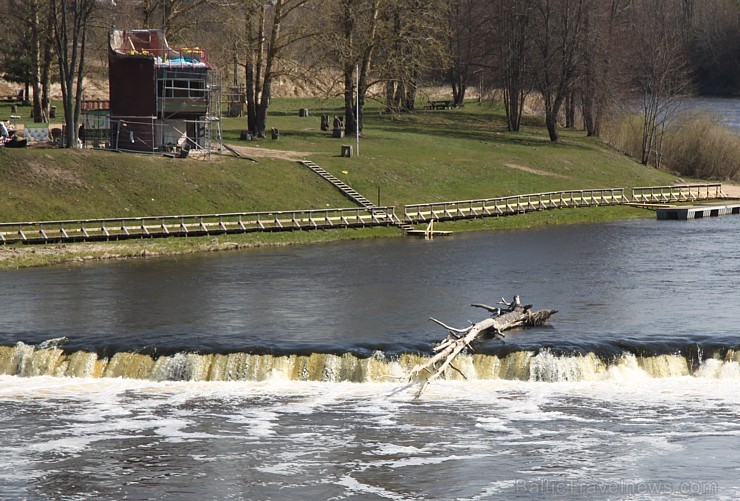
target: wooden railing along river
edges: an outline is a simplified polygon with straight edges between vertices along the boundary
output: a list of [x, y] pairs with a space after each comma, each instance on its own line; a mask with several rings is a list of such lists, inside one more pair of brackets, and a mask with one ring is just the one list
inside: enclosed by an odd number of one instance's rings
[[405, 206], [404, 221], [396, 217], [394, 206], [235, 213], [199, 215], [159, 216], [31, 222], [0, 223], [0, 244], [42, 244], [87, 241], [101, 241], [178, 236], [200, 236], [258, 232], [337, 228], [354, 228], [372, 226], [400, 226], [409, 232], [410, 225], [438, 221], [503, 216], [552, 209], [640, 204], [644, 205], [724, 198], [720, 183], [633, 188], [631, 198], [626, 195], [624, 188], [560, 191], [473, 200], [412, 204]]
[[392, 207], [375, 207], [371, 209], [363, 208], [351, 208], [235, 213], [200, 215], [160, 216], [35, 222], [0, 223], [0, 243], [17, 243], [36, 244], [87, 241], [100, 241], [177, 236], [199, 236], [267, 231], [276, 231], [377, 226], [389, 226], [399, 223]]
[[493, 198], [458, 201], [415, 204], [405, 205], [405, 216], [408, 221], [415, 223], [428, 222], [432, 220], [439, 221], [520, 214], [548, 209], [618, 205], [628, 202], [623, 188], [612, 189], [572, 190], [510, 196]]
[[660, 203], [691, 202], [700, 200], [717, 199], [725, 198], [722, 189], [721, 183], [707, 183], [703, 184], [689, 184], [666, 186], [640, 187], [632, 188], [632, 203]]

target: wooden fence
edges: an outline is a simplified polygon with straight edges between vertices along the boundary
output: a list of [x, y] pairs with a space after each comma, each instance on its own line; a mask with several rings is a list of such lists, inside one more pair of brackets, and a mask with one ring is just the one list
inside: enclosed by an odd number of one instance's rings
[[632, 188], [632, 198], [627, 197], [623, 188], [560, 191], [471, 200], [406, 205], [403, 222], [397, 217], [394, 206], [308, 210], [256, 212], [198, 215], [162, 216], [33, 222], [0, 223], [0, 244], [22, 243], [27, 244], [38, 244], [89, 241], [100, 241], [178, 236], [199, 236], [267, 231], [278, 231], [396, 225], [408, 229], [409, 225], [427, 222], [502, 216], [552, 209], [621, 205], [630, 203], [645, 204], [680, 202], [725, 198], [720, 183], [698, 184]]
[[703, 184], [690, 184], [666, 186], [638, 187], [632, 189], [632, 203], [659, 203], [690, 202], [699, 200], [716, 199], [726, 198], [722, 192], [722, 187], [721, 183], [707, 183]]
[[393, 207], [376, 207], [371, 209], [359, 208], [258, 212], [198, 215], [162, 216], [34, 222], [0, 223], [0, 243], [19, 243], [36, 244], [87, 241], [100, 241], [177, 236], [198, 236], [243, 233], [259, 231], [279, 231], [350, 227], [389, 226], [399, 223]]
[[572, 190], [483, 199], [405, 205], [405, 217], [408, 222], [418, 223], [432, 221], [439, 221], [519, 214], [535, 211], [560, 208], [587, 207], [613, 205], [619, 205], [627, 202], [623, 188], [611, 188], [613, 189]]

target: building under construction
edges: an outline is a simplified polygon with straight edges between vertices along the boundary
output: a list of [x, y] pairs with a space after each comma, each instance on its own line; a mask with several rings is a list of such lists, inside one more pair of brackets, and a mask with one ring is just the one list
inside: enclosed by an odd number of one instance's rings
[[112, 30], [109, 39], [110, 135], [110, 148], [123, 151], [154, 152], [187, 154], [189, 150], [198, 149], [210, 152], [212, 148], [221, 146], [220, 85], [204, 51], [198, 48], [175, 48], [168, 45], [163, 30]]

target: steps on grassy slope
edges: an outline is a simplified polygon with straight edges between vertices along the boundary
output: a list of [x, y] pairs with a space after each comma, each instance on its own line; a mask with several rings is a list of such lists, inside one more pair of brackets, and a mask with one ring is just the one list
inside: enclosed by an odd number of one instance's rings
[[368, 208], [376, 207], [376, 205], [345, 183], [313, 162], [308, 160], [303, 160], [298, 162], [313, 171], [332, 184], [349, 198], [353, 201], [362, 206]]
[[[366, 208], [371, 209], [377, 207], [371, 201], [332, 174], [313, 162], [308, 160], [303, 160], [298, 163], [308, 168], [332, 184], [354, 202]], [[396, 217], [396, 226], [402, 229], [407, 233], [414, 231], [414, 226], [402, 221]]]

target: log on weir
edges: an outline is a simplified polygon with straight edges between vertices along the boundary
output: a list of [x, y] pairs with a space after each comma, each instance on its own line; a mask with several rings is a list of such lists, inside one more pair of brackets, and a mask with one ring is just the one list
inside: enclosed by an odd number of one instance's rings
[[502, 340], [505, 336], [503, 331], [517, 327], [539, 326], [545, 324], [550, 317], [559, 310], [546, 310], [532, 311], [532, 305], [521, 305], [520, 296], [516, 295], [511, 302], [501, 299], [497, 306], [491, 306], [483, 304], [472, 304], [471, 306], [487, 310], [491, 314], [488, 318], [461, 329], [451, 327], [436, 319], [430, 317], [430, 320], [448, 330], [448, 336], [434, 347], [434, 354], [430, 360], [423, 364], [416, 365], [409, 373], [409, 381], [421, 380], [422, 384], [416, 395], [417, 399], [430, 382], [441, 376], [448, 367], [453, 369], [465, 377], [463, 373], [452, 364], [455, 357], [466, 349], [473, 351], [472, 344], [476, 340], [491, 336]]

